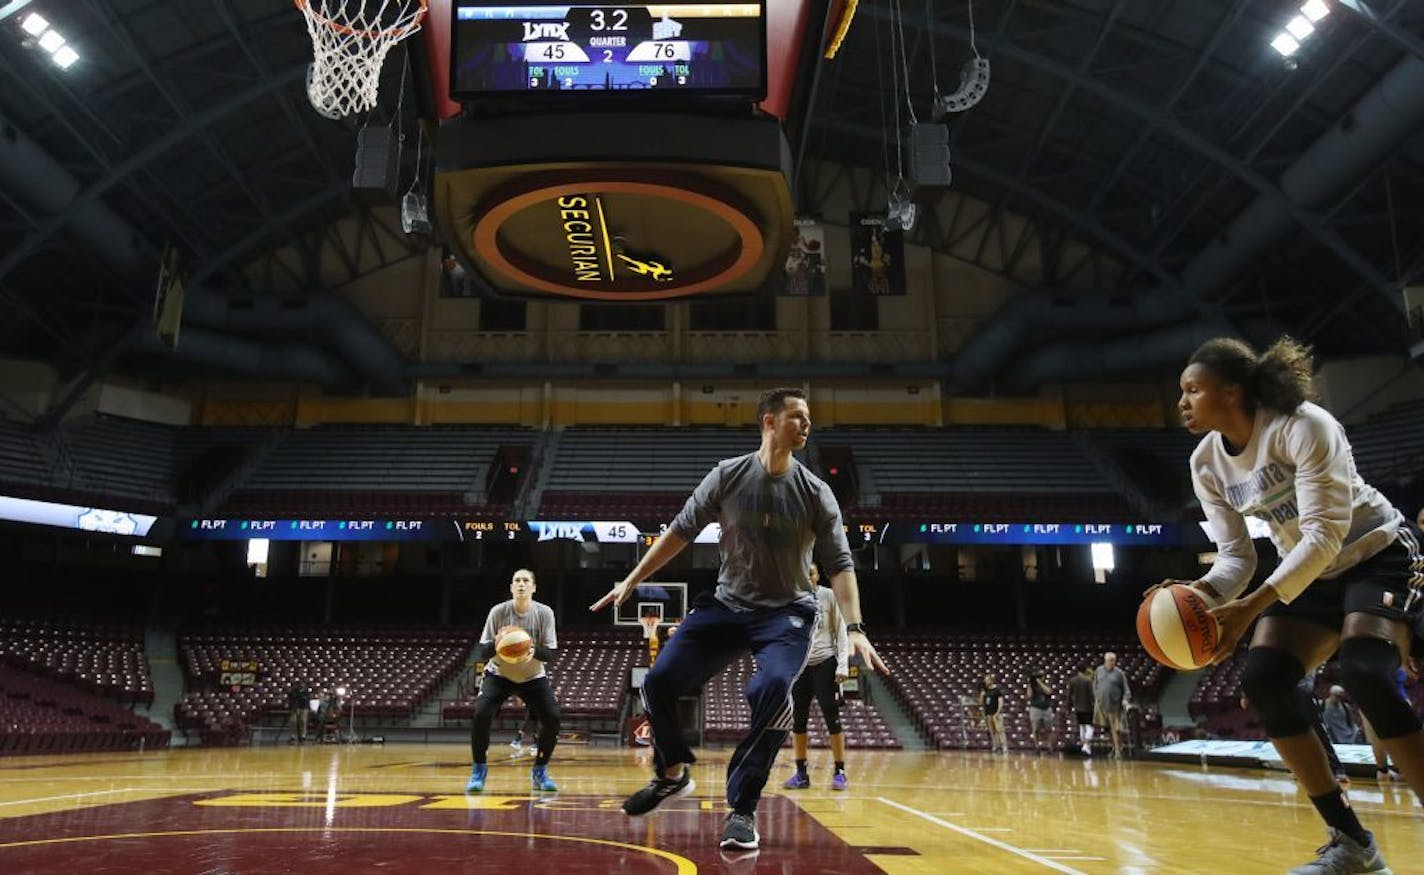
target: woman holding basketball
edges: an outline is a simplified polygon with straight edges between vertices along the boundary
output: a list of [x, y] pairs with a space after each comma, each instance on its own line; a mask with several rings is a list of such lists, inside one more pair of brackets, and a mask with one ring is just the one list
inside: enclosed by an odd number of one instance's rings
[[[1307, 670], [1317, 667], [1338, 649], [1344, 686], [1371, 721], [1411, 787], [1424, 801], [1424, 735], [1419, 718], [1393, 688], [1393, 671], [1411, 655], [1415, 626], [1424, 607], [1424, 563], [1417, 532], [1391, 503], [1359, 477], [1342, 425], [1311, 400], [1313, 363], [1309, 349], [1286, 337], [1259, 355], [1241, 341], [1219, 337], [1199, 346], [1182, 373], [1179, 407], [1187, 431], [1204, 436], [1189, 461], [1194, 489], [1217, 540], [1218, 558], [1201, 580], [1190, 583], [1211, 601], [1221, 632], [1214, 660], [1228, 660], [1245, 632], [1258, 618], [1241, 677], [1243, 690], [1271, 740], [1327, 824], [1330, 838], [1314, 860], [1289, 871], [1294, 875], [1389, 872], [1371, 833], [1363, 828], [1336, 782], [1295, 687]], [[1256, 552], [1244, 522], [1247, 515], [1267, 521], [1281, 561], [1259, 588], [1243, 596], [1256, 567]]]
[[[490, 610], [478, 644], [477, 657], [486, 662], [485, 674], [475, 703], [471, 734], [472, 772], [466, 787], [466, 793], [483, 792], [488, 775], [487, 756], [491, 725], [502, 704], [514, 694], [521, 698], [539, 726], [534, 765], [531, 770], [531, 788], [537, 792], [553, 792], [559, 789], [548, 773], [548, 763], [557, 741], [560, 725], [560, 710], [545, 668], [557, 659], [557, 641], [554, 614], [550, 606], [532, 600], [536, 587], [534, 573], [527, 568], [514, 571], [510, 588], [512, 598], [496, 605]], [[522, 630], [523, 652], [510, 657], [501, 641], [510, 633]]]

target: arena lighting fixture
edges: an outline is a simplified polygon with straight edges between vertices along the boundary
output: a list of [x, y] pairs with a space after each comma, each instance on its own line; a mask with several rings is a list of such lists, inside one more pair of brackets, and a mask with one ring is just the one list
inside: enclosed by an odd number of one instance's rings
[[1285, 29], [1298, 40], [1305, 40], [1314, 30], [1313, 24], [1302, 15], [1297, 15], [1288, 22]]
[[1310, 22], [1315, 23], [1326, 17], [1330, 11], [1328, 4], [1322, 0], [1308, 0], [1301, 6], [1301, 12]]
[[39, 46], [46, 51], [52, 54], [65, 44], [65, 38], [56, 30], [51, 28], [46, 30], [39, 36], [38, 41]]
[[47, 20], [37, 13], [31, 13], [21, 22], [21, 27], [24, 31], [32, 36], [38, 37], [49, 28], [49, 24]]
[[1284, 57], [1288, 57], [1292, 55], [1299, 49], [1300, 45], [1298, 41], [1288, 33], [1282, 32], [1270, 43], [1271, 47]]
[[71, 47], [66, 45], [58, 49], [52, 56], [54, 63], [62, 69], [67, 69], [72, 65], [79, 60], [79, 54]]

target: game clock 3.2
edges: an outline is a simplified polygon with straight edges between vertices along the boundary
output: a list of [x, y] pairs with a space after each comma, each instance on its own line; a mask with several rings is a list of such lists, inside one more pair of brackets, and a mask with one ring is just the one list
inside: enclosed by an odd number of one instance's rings
[[671, 91], [761, 99], [765, 93], [765, 2], [670, 2], [639, 4], [592, 3], [559, 5], [508, 1], [501, 3], [458, 3], [454, 6], [452, 92], [457, 99], [512, 92], [635, 94]]

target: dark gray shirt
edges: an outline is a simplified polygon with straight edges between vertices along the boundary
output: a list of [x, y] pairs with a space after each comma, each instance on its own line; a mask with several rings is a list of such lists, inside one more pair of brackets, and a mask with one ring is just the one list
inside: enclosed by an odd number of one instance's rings
[[716, 598], [733, 609], [784, 606], [798, 600], [811, 600], [815, 592], [808, 575], [813, 553], [828, 576], [854, 567], [838, 504], [829, 486], [793, 457], [789, 470], [777, 476], [768, 475], [756, 452], [720, 462], [701, 482], [670, 526], [670, 530], [689, 543], [714, 519], [722, 525], [719, 546], [721, 557]]
[[1095, 669], [1093, 685], [1097, 707], [1105, 712], [1121, 710], [1130, 693], [1127, 678], [1121, 669], [1116, 667], [1110, 670], [1101, 664]]

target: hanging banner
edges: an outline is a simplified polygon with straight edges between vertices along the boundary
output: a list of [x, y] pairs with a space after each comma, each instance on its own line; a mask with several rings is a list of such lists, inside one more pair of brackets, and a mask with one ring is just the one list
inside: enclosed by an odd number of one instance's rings
[[798, 217], [795, 221], [792, 242], [785, 264], [781, 294], [791, 296], [824, 296], [826, 292], [825, 229], [816, 219]]
[[889, 231], [885, 228], [885, 213], [854, 213], [850, 214], [850, 225], [852, 264], [852, 289], [857, 294], [884, 295], [906, 295], [903, 232]]

